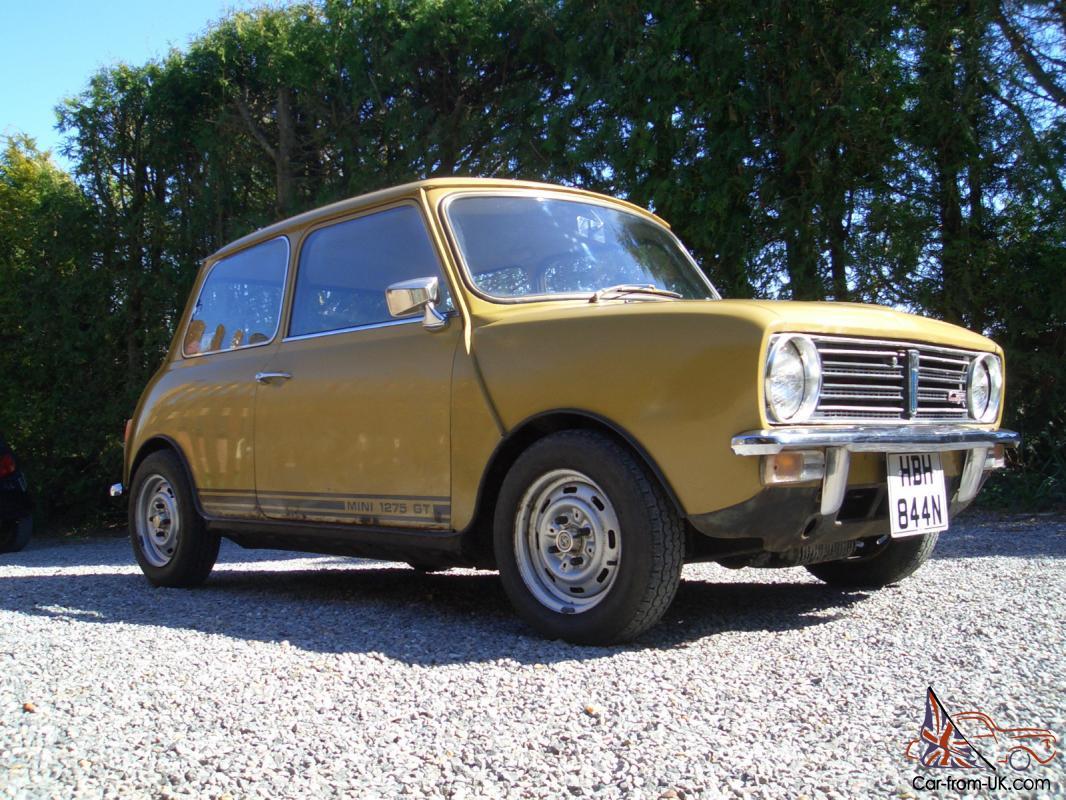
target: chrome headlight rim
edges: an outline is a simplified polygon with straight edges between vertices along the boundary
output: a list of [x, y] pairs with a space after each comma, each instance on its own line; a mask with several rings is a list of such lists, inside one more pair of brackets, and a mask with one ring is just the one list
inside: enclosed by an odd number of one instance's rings
[[[812, 416], [817, 406], [821, 391], [822, 379], [821, 357], [811, 337], [801, 334], [782, 334], [772, 339], [766, 362], [764, 377], [764, 405], [770, 421], [777, 424], [792, 424], [806, 421]], [[795, 412], [787, 416], [780, 414], [773, 404], [771, 386], [776, 361], [788, 347], [794, 347], [800, 358], [803, 369], [803, 397]]]
[[[990, 353], [983, 353], [975, 358], [969, 366], [967, 376], [967, 407], [970, 417], [977, 422], [986, 423], [995, 422], [998, 417], [1002, 400], [1003, 378], [1002, 362], [997, 355]], [[974, 393], [975, 377], [980, 374], [978, 370], [985, 370], [988, 376], [989, 388], [987, 401], [982, 408], [978, 408]]]

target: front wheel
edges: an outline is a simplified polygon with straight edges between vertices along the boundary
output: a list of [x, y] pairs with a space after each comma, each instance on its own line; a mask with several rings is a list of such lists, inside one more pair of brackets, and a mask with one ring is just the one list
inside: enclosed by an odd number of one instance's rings
[[220, 544], [219, 537], [209, 532], [194, 505], [191, 487], [181, 464], [172, 452], [160, 451], [148, 456], [138, 468], [132, 486], [129, 510], [129, 529], [135, 556], [143, 572], [151, 583], [157, 586], [186, 587], [197, 585], [206, 580], [216, 561]]
[[494, 523], [494, 545], [503, 586], [520, 617], [545, 636], [582, 644], [608, 644], [632, 639], [658, 622], [676, 594], [683, 564], [684, 536], [680, 517], [655, 481], [629, 451], [605, 435], [588, 431], [565, 431], [546, 437], [530, 447], [513, 465], [501, 487]]
[[937, 532], [898, 539], [890, 539], [871, 555], [809, 565], [805, 569], [829, 585], [845, 588], [865, 588], [874, 589], [898, 582], [911, 575], [930, 557], [938, 538]]

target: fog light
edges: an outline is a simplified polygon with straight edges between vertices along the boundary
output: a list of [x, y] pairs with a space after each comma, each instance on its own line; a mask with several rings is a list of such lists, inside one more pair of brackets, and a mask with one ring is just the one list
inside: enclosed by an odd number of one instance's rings
[[810, 451], [786, 451], [762, 457], [762, 482], [767, 485], [807, 482], [822, 480], [825, 470], [825, 459], [823, 451], [814, 450]]
[[1004, 468], [1006, 464], [1005, 459], [1005, 446], [1001, 445], [997, 445], [988, 450], [984, 466], [984, 470], [992, 470]]

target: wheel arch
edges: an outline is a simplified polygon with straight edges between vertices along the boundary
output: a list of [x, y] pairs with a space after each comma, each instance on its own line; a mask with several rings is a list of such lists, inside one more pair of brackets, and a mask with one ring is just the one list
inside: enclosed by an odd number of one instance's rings
[[683, 519], [687, 516], [684, 509], [664, 473], [642, 444], [624, 428], [599, 414], [579, 409], [560, 409], [538, 413], [528, 417], [510, 430], [493, 451], [483, 473], [476, 500], [474, 517], [466, 531], [474, 560], [487, 565], [494, 565], [492, 530], [497, 498], [505, 476], [521, 454], [534, 443], [552, 434], [567, 430], [589, 430], [601, 432], [625, 447], [645, 466]]
[[131, 463], [129, 473], [129, 491], [132, 503], [133, 485], [137, 470], [146, 458], [157, 452], [164, 451], [171, 451], [177, 458], [190, 488], [190, 492], [197, 512], [201, 517], [205, 517], [205, 513], [200, 503], [199, 495], [187, 457], [178, 443], [169, 436], [158, 434], [151, 437], [142, 443]]

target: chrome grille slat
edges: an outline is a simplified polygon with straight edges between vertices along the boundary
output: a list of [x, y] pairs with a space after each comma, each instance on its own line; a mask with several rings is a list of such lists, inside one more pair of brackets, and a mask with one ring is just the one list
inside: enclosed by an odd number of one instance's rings
[[969, 360], [963, 359], [955, 359], [929, 355], [923, 355], [921, 357], [923, 361], [933, 361], [941, 363], [955, 364], [963, 368], [967, 367], [969, 363]]
[[884, 386], [869, 384], [851, 384], [839, 383], [833, 382], [833, 391], [895, 391], [899, 393], [893, 386]]
[[[861, 349], [819, 348], [820, 353], [832, 355], [844, 355], [865, 357], [873, 353], [878, 353], [876, 349], [865, 350]], [[890, 356], [898, 352], [894, 349], [890, 348], [880, 351]]]
[[946, 383], [959, 388], [964, 387], [965, 381], [965, 377], [952, 377], [932, 375], [923, 370], [920, 373], [923, 382]]
[[[830, 411], [865, 412], [869, 410], [867, 406], [847, 405], [819, 405], [819, 411]], [[888, 413], [893, 412], [898, 414], [902, 414], [903, 410], [902, 406], [897, 407], [888, 406], [876, 410], [882, 413]]]
[[896, 367], [892, 367], [875, 364], [864, 364], [860, 365], [852, 364], [846, 364], [839, 362], [823, 362], [822, 366], [828, 371], [853, 372], [866, 372], [877, 375], [903, 375], [903, 370]]
[[903, 400], [903, 396], [901, 392], [887, 389], [881, 392], [867, 391], [846, 391], [842, 390], [824, 391], [820, 396], [823, 400], [828, 398], [837, 399], [843, 398], [848, 399], [872, 399]]
[[902, 378], [902, 371], [888, 372], [877, 372], [862, 368], [849, 369], [835, 368], [832, 369], [823, 369], [823, 376], [848, 377], [848, 376], [878, 378], [891, 380]]
[[[964, 400], [969, 365], [978, 354], [955, 349], [919, 343], [823, 336], [812, 336], [822, 360], [822, 388], [812, 421], [889, 421], [934, 422], [948, 420], [958, 421], [970, 419]], [[912, 416], [908, 415], [909, 371], [908, 351], [917, 351], [917, 383]]]

